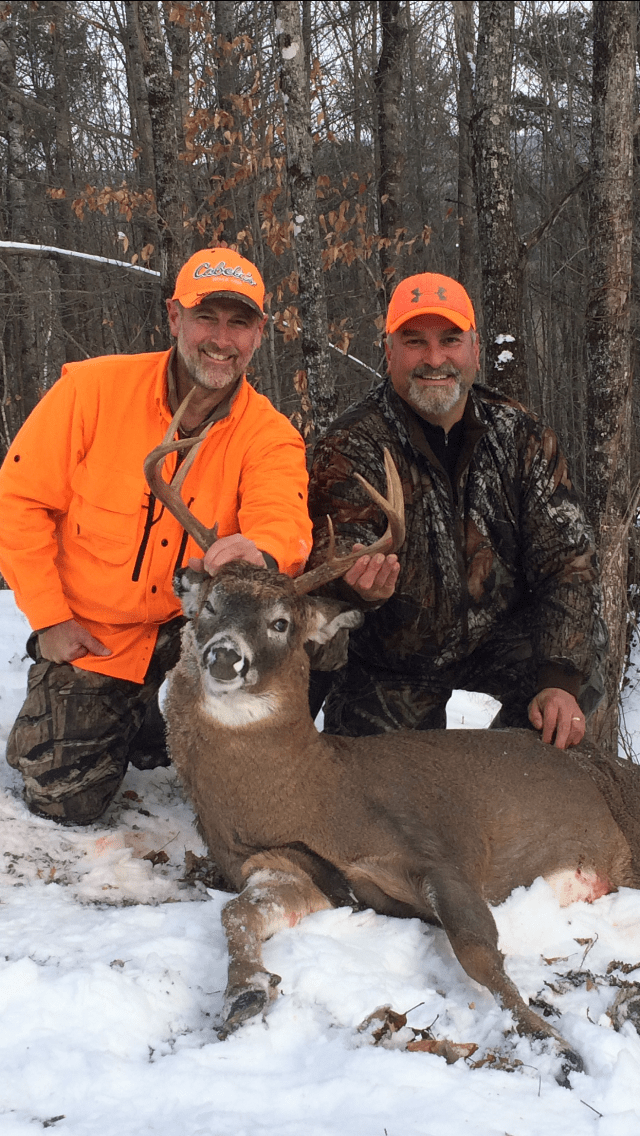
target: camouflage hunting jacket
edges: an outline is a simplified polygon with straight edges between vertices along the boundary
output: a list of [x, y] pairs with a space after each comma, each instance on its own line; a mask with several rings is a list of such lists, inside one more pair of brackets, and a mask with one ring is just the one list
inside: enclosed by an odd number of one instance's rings
[[394, 596], [379, 607], [364, 604], [341, 580], [330, 586], [334, 594], [349, 599], [366, 612], [364, 627], [350, 635], [350, 659], [370, 676], [400, 682], [428, 680], [430, 674], [464, 660], [500, 628], [515, 622], [527, 630], [537, 668], [538, 688], [557, 685], [576, 695], [606, 637], [600, 615], [601, 599], [594, 541], [554, 431], [542, 425], [520, 405], [485, 387], [473, 387], [464, 412], [464, 439], [452, 480], [427, 443], [420, 420], [386, 381], [337, 419], [317, 444], [312, 467], [309, 504], [315, 530], [311, 565], [323, 559], [328, 541], [326, 514], [331, 515], [342, 552], [357, 541], [367, 545], [382, 535], [387, 521], [352, 475], [357, 471], [382, 492], [385, 488], [383, 449], [388, 447], [401, 475], [406, 513], [406, 539], [398, 554], [402, 568]]

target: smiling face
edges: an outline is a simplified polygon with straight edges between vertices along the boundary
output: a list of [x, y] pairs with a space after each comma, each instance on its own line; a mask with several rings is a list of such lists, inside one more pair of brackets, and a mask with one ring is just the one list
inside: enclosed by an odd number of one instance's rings
[[418, 415], [448, 431], [462, 416], [469, 391], [479, 371], [479, 342], [475, 332], [462, 330], [445, 317], [433, 314], [414, 317], [402, 325], [386, 342], [387, 363], [392, 385], [398, 394]]
[[177, 369], [179, 392], [182, 398], [194, 384], [204, 392], [218, 393], [218, 402], [244, 372], [260, 342], [266, 317], [261, 317], [244, 303], [232, 299], [207, 297], [193, 308], [184, 307], [176, 300], [167, 300], [170, 330], [177, 340]]

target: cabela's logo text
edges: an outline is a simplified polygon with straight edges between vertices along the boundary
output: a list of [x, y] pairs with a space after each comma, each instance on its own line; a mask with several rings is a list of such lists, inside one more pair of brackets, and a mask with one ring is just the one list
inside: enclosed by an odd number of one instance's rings
[[223, 277], [232, 278], [255, 287], [257, 283], [254, 277], [249, 273], [243, 272], [239, 266], [233, 267], [228, 267], [224, 261], [220, 261], [213, 266], [208, 262], [204, 262], [198, 266], [194, 272], [194, 279], [200, 279], [204, 277]]

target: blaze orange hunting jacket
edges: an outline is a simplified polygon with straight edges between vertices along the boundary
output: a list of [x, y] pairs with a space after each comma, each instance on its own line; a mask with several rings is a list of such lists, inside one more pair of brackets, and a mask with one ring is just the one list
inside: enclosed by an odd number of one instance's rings
[[[173, 570], [201, 551], [173, 517], [151, 496], [143, 474], [143, 459], [163, 438], [172, 419], [166, 396], [169, 351], [128, 356], [109, 356], [65, 365], [61, 377], [42, 399], [16, 437], [0, 470], [0, 569], [34, 630], [75, 618], [113, 652], [108, 658], [89, 656], [76, 660], [74, 666], [142, 683], [161, 625], [181, 612], [172, 588]], [[227, 415], [213, 424], [185, 480], [181, 495], [204, 525], [219, 524], [219, 537], [240, 532], [276, 560], [281, 571], [294, 575], [302, 569], [311, 547], [311, 527], [307, 511], [307, 479], [304, 442], [294, 427], [242, 378]], [[169, 478], [177, 459], [172, 454], [163, 468]]]

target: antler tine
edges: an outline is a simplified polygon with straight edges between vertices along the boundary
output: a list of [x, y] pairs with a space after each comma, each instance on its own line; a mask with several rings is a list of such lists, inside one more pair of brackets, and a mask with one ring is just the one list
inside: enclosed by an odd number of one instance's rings
[[[217, 522], [211, 529], [204, 526], [191, 512], [180, 496], [180, 490], [185, 478], [208, 431], [208, 426], [197, 436], [176, 441], [174, 435], [182, 419], [185, 410], [195, 388], [192, 388], [177, 410], [162, 443], [151, 451], [144, 461], [144, 473], [151, 492], [169, 511], [205, 552], [217, 539]], [[171, 484], [165, 481], [161, 474], [165, 458], [170, 454], [184, 450], [190, 450]]]
[[315, 568], [296, 578], [293, 582], [296, 593], [302, 595], [343, 575], [362, 555], [374, 555], [379, 552], [386, 554], [396, 551], [404, 541], [405, 533], [403, 490], [397, 468], [386, 446], [384, 452], [384, 460], [387, 483], [387, 497], [383, 496], [358, 473], [354, 475], [372, 499], [386, 515], [388, 523], [384, 535], [371, 545], [363, 549], [340, 556], [335, 556], [335, 543], [331, 519], [327, 518], [329, 525], [330, 542], [327, 559]]
[[[391, 538], [391, 546], [388, 551], [396, 551], [404, 541], [405, 534], [404, 517], [404, 499], [399, 474], [388, 449], [384, 447], [384, 462], [388, 495], [384, 497], [356, 471], [355, 478], [360, 482], [372, 499], [387, 516], [388, 524], [387, 529], [381, 541]], [[377, 543], [368, 550], [370, 554], [374, 546], [378, 552]]]

